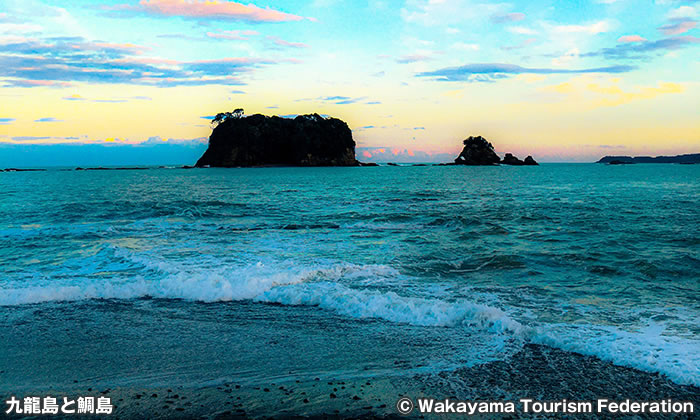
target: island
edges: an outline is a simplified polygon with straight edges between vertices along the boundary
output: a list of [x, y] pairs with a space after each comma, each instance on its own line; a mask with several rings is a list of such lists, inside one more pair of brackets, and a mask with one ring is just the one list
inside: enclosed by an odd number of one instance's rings
[[644, 163], [667, 163], [690, 164], [700, 164], [700, 153], [695, 154], [688, 154], [672, 156], [659, 156], [655, 157], [643, 156], [636, 157], [624, 156], [605, 156], [595, 163], [605, 163], [613, 165]]
[[249, 167], [272, 166], [375, 166], [359, 162], [355, 157], [355, 145], [350, 128], [344, 121], [336, 118], [319, 116], [319, 114], [300, 115], [293, 118], [286, 118], [259, 114], [244, 116], [242, 108], [232, 112], [219, 114], [211, 121], [215, 126], [210, 137], [208, 148], [197, 162], [195, 167]]
[[519, 166], [534, 166], [539, 164], [530, 156], [527, 156], [524, 161], [519, 159], [508, 152], [502, 160], [496, 153], [492, 144], [481, 136], [471, 136], [463, 141], [464, 149], [454, 161], [453, 165], [461, 165], [482, 166], [497, 165], [501, 164]]

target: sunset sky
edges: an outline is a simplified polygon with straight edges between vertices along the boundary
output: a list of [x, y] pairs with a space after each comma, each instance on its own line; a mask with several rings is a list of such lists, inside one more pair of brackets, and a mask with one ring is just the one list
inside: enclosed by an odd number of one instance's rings
[[700, 1], [648, 0], [615, 0], [482, 2], [467, 0], [254, 0], [239, 3], [225, 0], [97, 0], [91, 1], [1, 0], [0, 11], [0, 140], [4, 163], [27, 151], [49, 155], [70, 142], [72, 153], [91, 152], [98, 160], [126, 147], [154, 151], [160, 146], [181, 147], [200, 153], [211, 130], [208, 119], [219, 112], [242, 108], [249, 114], [291, 115], [316, 112], [345, 119], [353, 130], [360, 160], [399, 161], [444, 161], [458, 154], [463, 137], [482, 134], [495, 144], [498, 153], [530, 154], [540, 161], [590, 161], [609, 154], [645, 155], [700, 153]]

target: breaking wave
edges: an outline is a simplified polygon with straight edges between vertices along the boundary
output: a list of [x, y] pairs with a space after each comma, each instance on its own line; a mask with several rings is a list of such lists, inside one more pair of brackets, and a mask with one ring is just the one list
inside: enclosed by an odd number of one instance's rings
[[73, 277], [68, 284], [57, 279], [30, 286], [8, 282], [1, 283], [0, 307], [50, 302], [98, 299], [130, 299], [145, 298], [180, 299], [188, 301], [217, 302], [249, 300], [264, 303], [317, 307], [342, 316], [359, 319], [378, 319], [396, 323], [425, 327], [447, 327], [460, 328], [522, 342], [543, 344], [569, 351], [598, 357], [616, 364], [665, 374], [678, 383], [700, 385], [700, 344], [695, 340], [663, 335], [663, 326], [655, 324], [639, 332], [624, 331], [614, 327], [571, 324], [532, 324], [520, 322], [501, 309], [463, 299], [454, 300], [420, 296], [406, 296], [382, 286], [396, 281], [399, 273], [390, 266], [339, 264], [324, 267], [306, 267], [259, 263], [241, 267], [198, 270], [185, 270], [162, 261], [129, 253], [118, 249], [112, 253], [139, 265], [144, 272], [158, 272], [157, 278], [142, 277], [100, 279]]

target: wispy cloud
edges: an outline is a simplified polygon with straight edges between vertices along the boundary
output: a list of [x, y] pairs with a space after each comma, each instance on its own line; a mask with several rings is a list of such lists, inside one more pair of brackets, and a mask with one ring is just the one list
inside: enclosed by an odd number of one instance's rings
[[491, 21], [495, 23], [504, 23], [521, 21], [525, 19], [526, 15], [523, 13], [508, 13], [504, 14], [499, 14], [491, 16]]
[[439, 81], [483, 82], [492, 82], [496, 80], [519, 74], [572, 74], [595, 73], [624, 73], [635, 69], [635, 66], [623, 65], [618, 65], [603, 67], [576, 69], [548, 68], [528, 68], [512, 64], [492, 63], [477, 63], [456, 67], [450, 67], [427, 72], [418, 73], [416, 77], [427, 77]]
[[293, 59], [277, 60], [248, 57], [231, 57], [214, 60], [206, 60], [183, 62], [142, 55], [146, 49], [135, 45], [96, 42], [74, 37], [55, 37], [41, 40], [24, 39], [0, 45], [0, 66], [7, 85], [22, 87], [51, 86], [68, 86], [71, 82], [121, 83], [151, 85], [164, 87], [173, 86], [189, 86], [218, 84], [227, 85], [239, 85], [244, 84], [238, 77], [261, 66], [284, 62], [298, 62]]
[[319, 98], [320, 101], [326, 102], [330, 102], [334, 103], [338, 105], [342, 105], [358, 103], [367, 99], [366, 97], [359, 97], [337, 96], [328, 96]]
[[407, 55], [404, 55], [397, 58], [395, 60], [397, 63], [404, 64], [426, 61], [433, 59], [432, 55], [424, 54], [411, 54]]
[[44, 140], [51, 139], [51, 137], [45, 136], [15, 136], [10, 138], [12, 139], [10, 140], [17, 141], [29, 141]]
[[593, 35], [608, 32], [611, 28], [612, 25], [607, 21], [598, 21], [586, 24], [570, 25], [553, 25], [549, 28], [553, 34], [589, 34]]
[[681, 19], [696, 18], [698, 13], [694, 7], [690, 6], [682, 6], [678, 8], [672, 10], [666, 15], [670, 19]]
[[555, 92], [576, 99], [580, 104], [589, 106], [594, 108], [601, 107], [609, 107], [623, 105], [634, 101], [647, 100], [653, 99], [661, 95], [674, 94], [678, 94], [683, 92], [684, 88], [681, 84], [669, 82], [660, 83], [656, 86], [647, 86], [637, 87], [632, 90], [625, 89], [619, 85], [620, 81], [616, 78], [611, 78], [608, 84], [594, 83], [590, 78], [583, 76], [579, 76], [573, 78], [566, 82], [556, 85], [544, 87], [543, 91]]
[[673, 19], [671, 23], [665, 25], [658, 28], [664, 35], [679, 35], [687, 32], [697, 27], [697, 21], [691, 19], [685, 18], [680, 19]]
[[248, 40], [252, 36], [259, 35], [259, 32], [252, 30], [229, 30], [231, 31], [211, 32], [207, 32], [206, 36], [210, 38], [228, 40]]
[[134, 96], [126, 98], [102, 99], [94, 99], [82, 97], [81, 95], [75, 94], [71, 94], [73, 95], [66, 96], [61, 99], [71, 101], [82, 101], [100, 103], [125, 103], [131, 100], [152, 100], [152, 98], [145, 96]]
[[62, 120], [59, 120], [53, 117], [43, 117], [45, 118], [40, 118], [34, 121], [34, 122], [45, 123], [58, 122], [62, 122]]
[[638, 35], [625, 35], [627, 36], [622, 36], [617, 39], [618, 44], [619, 43], [627, 43], [644, 42], [648, 40]]
[[290, 42], [275, 36], [268, 36], [267, 38], [275, 44], [275, 45], [283, 47], [294, 48], [307, 48], [310, 47], [306, 44], [298, 42]]
[[178, 17], [193, 19], [224, 20], [241, 21], [251, 23], [267, 23], [297, 21], [303, 20], [304, 17], [269, 8], [261, 8], [251, 3], [245, 4], [223, 0], [141, 0], [138, 5], [119, 5], [106, 8], [116, 11], [123, 10], [135, 12], [141, 12], [155, 16]]
[[597, 51], [581, 54], [582, 57], [602, 56], [609, 59], [641, 59], [654, 52], [663, 51], [676, 50], [687, 47], [700, 44], [700, 38], [692, 36], [680, 36], [651, 41], [628, 42], [619, 44], [614, 47], [608, 47]]
[[378, 147], [357, 147], [356, 152], [360, 160], [379, 162], [414, 163], [439, 163], [450, 162], [457, 156], [447, 153], [434, 153], [407, 148], [385, 147], [380, 146]]
[[15, 121], [17, 119], [13, 118], [0, 118], [0, 125], [6, 125], [11, 123]]

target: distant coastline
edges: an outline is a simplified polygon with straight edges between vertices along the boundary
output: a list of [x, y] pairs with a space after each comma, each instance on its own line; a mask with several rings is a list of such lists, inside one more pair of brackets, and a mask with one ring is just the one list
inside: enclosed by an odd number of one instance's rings
[[687, 154], [672, 156], [656, 156], [658, 157], [642, 156], [635, 157], [627, 156], [605, 156], [595, 163], [603, 163], [615, 165], [616, 164], [626, 164], [649, 163], [666, 163], [689, 164], [700, 164], [700, 153], [695, 154]]

